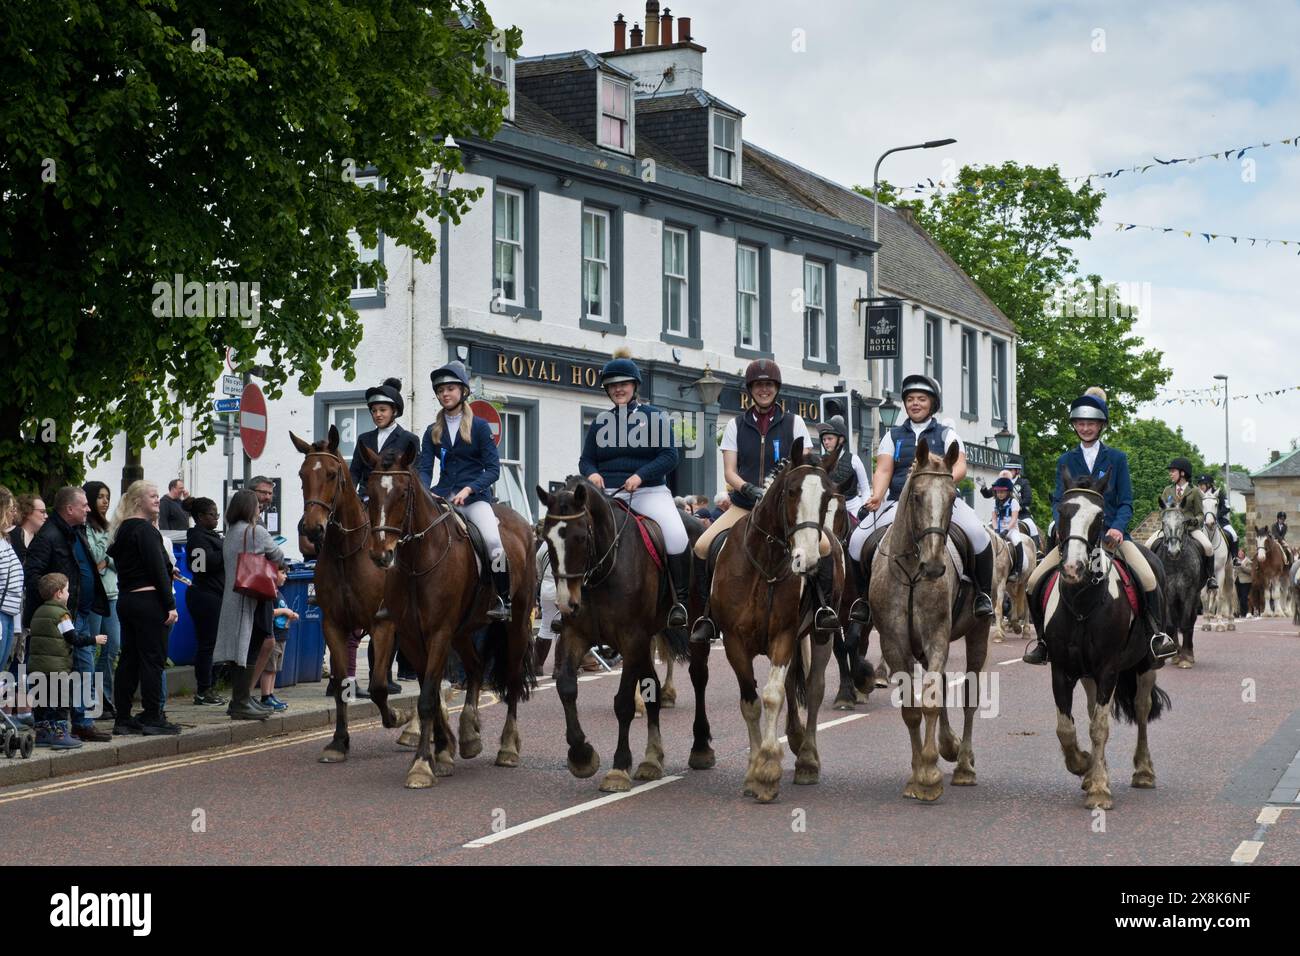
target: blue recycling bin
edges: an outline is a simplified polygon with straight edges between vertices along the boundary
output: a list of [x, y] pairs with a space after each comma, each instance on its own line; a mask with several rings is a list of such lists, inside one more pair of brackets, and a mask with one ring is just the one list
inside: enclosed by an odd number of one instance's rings
[[282, 592], [289, 607], [299, 615], [299, 620], [290, 623], [288, 639], [285, 646], [284, 663], [275, 683], [277, 687], [290, 686], [298, 682], [320, 682], [322, 678], [324, 642], [320, 608], [307, 602], [314, 594], [314, 562], [292, 565]]
[[[182, 582], [176, 581], [173, 588], [178, 616], [178, 620], [171, 630], [168, 641], [168, 656], [175, 665], [190, 665], [194, 663], [197, 650], [197, 641], [194, 623], [189, 614], [185, 598], [188, 586]], [[183, 545], [173, 543], [173, 552], [179, 572], [188, 579], [192, 580], [186, 549]]]

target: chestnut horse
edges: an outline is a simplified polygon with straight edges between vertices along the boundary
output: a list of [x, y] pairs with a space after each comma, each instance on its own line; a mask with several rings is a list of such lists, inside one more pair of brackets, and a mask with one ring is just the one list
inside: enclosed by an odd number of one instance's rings
[[[502, 504], [493, 505], [509, 564], [514, 612], [510, 622], [492, 622], [487, 617], [494, 591], [482, 585], [473, 545], [449, 504], [433, 496], [411, 468], [415, 452], [408, 445], [399, 456], [393, 448], [378, 455], [363, 446], [363, 453], [373, 468], [367, 486], [371, 527], [370, 557], [374, 565], [386, 572], [383, 607], [375, 622], [376, 669], [382, 676], [391, 665], [394, 629], [400, 634], [402, 651], [420, 674], [419, 742], [404, 784], [411, 789], [432, 787], [437, 776], [450, 776], [455, 743], [440, 691], [448, 650], [454, 646], [466, 670], [466, 696], [459, 723], [461, 758], [473, 758], [481, 752], [479, 696], [485, 674], [490, 672], [494, 691], [503, 696], [508, 708], [495, 764], [511, 768], [519, 764], [520, 738], [517, 726], [517, 705], [535, 685], [529, 611], [535, 602], [536, 570], [533, 530], [521, 516]], [[382, 712], [386, 705], [387, 682], [372, 680], [371, 693]], [[475, 645], [474, 633], [486, 627], [486, 642], [481, 652]]]
[[1254, 587], [1259, 593], [1259, 617], [1277, 617], [1286, 615], [1288, 591], [1286, 584], [1287, 565], [1282, 547], [1272, 536], [1268, 528], [1256, 527], [1257, 553], [1254, 568]]
[[[606, 792], [627, 792], [633, 780], [656, 780], [662, 778], [664, 757], [660, 729], [661, 685], [651, 657], [655, 644], [677, 661], [691, 660], [689, 673], [696, 693], [694, 740], [688, 765], [698, 770], [713, 766], [715, 761], [705, 704], [708, 644], [691, 644], [664, 627], [673, 598], [665, 573], [659, 570], [647, 550], [631, 510], [611, 500], [604, 491], [580, 476], [569, 476], [563, 488], [551, 493], [538, 486], [537, 493], [547, 511], [541, 525], [556, 586], [556, 602], [562, 615], [554, 669], [555, 684], [565, 713], [569, 771], [581, 780], [595, 775], [601, 759], [588, 740], [577, 716], [577, 667], [587, 651], [601, 643], [615, 648], [623, 659], [621, 677], [613, 706], [620, 728], [612, 767], [604, 776], [599, 788]], [[631, 776], [630, 724], [636, 712], [638, 695], [647, 717], [647, 743], [643, 762]], [[656, 522], [643, 519], [660, 555], [665, 554]], [[687, 524], [691, 542], [699, 536], [699, 522]]]
[[[743, 792], [766, 804], [777, 798], [782, 771], [782, 752], [777, 735], [782, 709], [788, 705], [787, 736], [789, 747], [796, 756], [795, 784], [815, 784], [820, 777], [820, 759], [816, 744], [817, 715], [824, 693], [824, 672], [831, 655], [830, 641], [813, 643], [810, 638], [817, 600], [810, 584], [820, 560], [833, 561], [834, 575], [830, 606], [839, 607], [845, 574], [844, 551], [831, 531], [839, 505], [824, 469], [804, 463], [803, 438], [794, 441], [790, 458], [782, 460], [768, 478], [758, 505], [732, 527], [717, 557], [711, 592], [713, 617], [739, 685], [741, 713], [747, 725], [750, 747]], [[771, 665], [763, 692], [759, 695], [752, 661], [760, 654], [767, 656]], [[830, 555], [820, 559], [820, 539], [824, 531], [830, 539]], [[800, 705], [806, 705], [806, 720], [801, 720]]]
[[[371, 673], [370, 691], [375, 694], [377, 677], [390, 673], [379, 662], [391, 663], [393, 648], [381, 645], [381, 640], [391, 640], [391, 630], [380, 638], [371, 625], [383, 599], [385, 573], [370, 560], [367, 547], [370, 525], [364, 505], [354, 487], [347, 462], [339, 455], [339, 431], [331, 424], [327, 439], [310, 444], [290, 432], [294, 447], [305, 456], [299, 471], [304, 501], [302, 534], [317, 553], [314, 581], [325, 641], [330, 653], [330, 678], [328, 687], [336, 702], [336, 731], [319, 758], [324, 764], [346, 761], [350, 743], [344, 685], [347, 678], [349, 636], [360, 629], [371, 633], [376, 652], [376, 667]], [[387, 681], [383, 680], [383, 698], [375, 697], [385, 727], [397, 726], [400, 718], [386, 705]]]

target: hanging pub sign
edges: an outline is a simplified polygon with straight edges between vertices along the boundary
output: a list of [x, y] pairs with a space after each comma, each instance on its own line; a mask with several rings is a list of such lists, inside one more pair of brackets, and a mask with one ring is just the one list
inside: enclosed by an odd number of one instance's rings
[[865, 300], [866, 344], [864, 358], [868, 360], [879, 359], [894, 359], [898, 357], [900, 331], [902, 312], [902, 300], [894, 298]]

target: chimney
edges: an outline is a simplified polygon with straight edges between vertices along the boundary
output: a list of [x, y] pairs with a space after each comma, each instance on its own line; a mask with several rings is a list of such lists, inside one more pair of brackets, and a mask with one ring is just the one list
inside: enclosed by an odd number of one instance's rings
[[673, 34], [672, 30], [673, 20], [670, 9], [665, 7], [660, 18], [660, 41], [661, 45], [670, 45], [673, 41]]
[[1270, 455], [1270, 463], [1276, 462], [1280, 457], [1280, 452], [1276, 450], [1271, 450]]
[[658, 0], [647, 0], [645, 17], [646, 21], [645, 34], [645, 46], [655, 46], [659, 44], [659, 5]]
[[678, 42], [687, 42], [691, 40], [690, 32], [691, 24], [691, 18], [687, 17], [679, 17], [677, 22], [678, 24]]
[[642, 30], [639, 24], [635, 23], [630, 33], [630, 48], [638, 48], [642, 46]]
[[623, 51], [626, 47], [626, 24], [621, 12], [614, 23], [614, 51]]

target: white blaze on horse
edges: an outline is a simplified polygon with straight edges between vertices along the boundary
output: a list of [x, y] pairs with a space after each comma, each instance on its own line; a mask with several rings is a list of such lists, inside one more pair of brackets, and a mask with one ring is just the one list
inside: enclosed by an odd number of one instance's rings
[[1201, 625], [1202, 629], [1216, 631], [1235, 630], [1235, 577], [1228, 540], [1217, 520], [1220, 492], [1202, 492], [1202, 504], [1204, 528], [1214, 550], [1214, 577], [1218, 585], [1218, 589], [1202, 588], [1200, 597], [1204, 616]]

